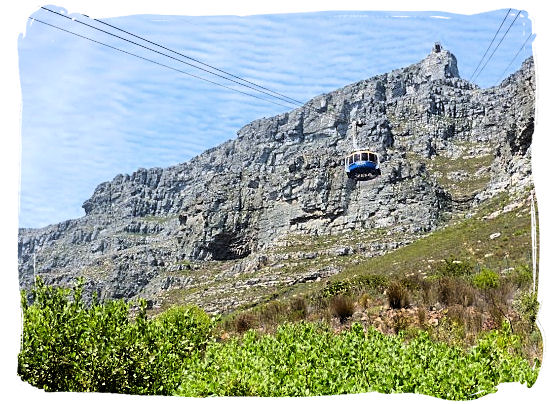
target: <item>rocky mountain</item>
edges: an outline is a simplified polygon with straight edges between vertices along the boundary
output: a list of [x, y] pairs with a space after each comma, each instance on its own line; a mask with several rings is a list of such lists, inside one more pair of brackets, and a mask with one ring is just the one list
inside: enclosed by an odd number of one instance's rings
[[[456, 218], [467, 216], [482, 202], [502, 192], [517, 192], [531, 187], [531, 141], [534, 128], [534, 67], [532, 58], [526, 60], [520, 69], [494, 88], [482, 89], [460, 77], [456, 57], [437, 46], [419, 63], [364, 80], [316, 97], [291, 112], [252, 122], [239, 130], [236, 137], [182, 164], [167, 168], [140, 169], [99, 185], [91, 197], [83, 203], [86, 216], [38, 229], [19, 229], [19, 275], [21, 288], [29, 288], [35, 272], [51, 284], [66, 284], [81, 276], [87, 278], [88, 291], [96, 290], [101, 298], [147, 297], [153, 305], [176, 291], [191, 297], [211, 311], [229, 310], [248, 300], [236, 298], [232, 291], [258, 284], [278, 285], [323, 278], [338, 272], [338, 267], [311, 268], [307, 266], [292, 272], [281, 271], [280, 258], [273, 250], [295, 237], [327, 237], [339, 235], [380, 232], [385, 237], [367, 245], [341, 243], [329, 247], [323, 254], [338, 256], [352, 251], [368, 256], [382, 254], [409, 243]], [[355, 120], [366, 122], [358, 131], [358, 143], [380, 153], [382, 175], [374, 180], [357, 183], [344, 175], [343, 157], [352, 150], [350, 123]]]

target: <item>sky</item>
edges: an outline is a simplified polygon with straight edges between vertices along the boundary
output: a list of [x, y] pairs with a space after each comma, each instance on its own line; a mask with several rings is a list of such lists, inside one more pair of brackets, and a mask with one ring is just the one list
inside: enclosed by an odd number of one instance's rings
[[[139, 168], [166, 167], [186, 161], [205, 150], [235, 137], [237, 130], [252, 120], [290, 111], [294, 106], [241, 86], [42, 9], [37, 9], [30, 17], [188, 73], [274, 101], [264, 101], [212, 84], [29, 19], [24, 33], [18, 39], [19, 66], [22, 101], [21, 139], [20, 227], [39, 227], [84, 215], [82, 203], [91, 196], [96, 186], [120, 173], [132, 173]], [[348, 84], [418, 62], [426, 56], [436, 40], [457, 56], [460, 76], [469, 80], [507, 13], [506, 8], [473, 15], [431, 12], [336, 11], [244, 16], [131, 15], [102, 19], [110, 24], [193, 58], [303, 102]], [[531, 55], [532, 37], [523, 45], [533, 31], [527, 13], [512, 8], [485, 61], [510, 26], [509, 31], [475, 82], [482, 87], [492, 86], [517, 69], [525, 58]], [[45, 7], [102, 29], [189, 62], [190, 60], [151, 45], [79, 14], [88, 14], [86, 9], [66, 9], [53, 5]], [[518, 56], [506, 71], [518, 51]]]

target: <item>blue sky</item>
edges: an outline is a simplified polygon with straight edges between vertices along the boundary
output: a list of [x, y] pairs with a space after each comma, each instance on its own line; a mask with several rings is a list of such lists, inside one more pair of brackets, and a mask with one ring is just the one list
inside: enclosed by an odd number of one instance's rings
[[[201, 81], [57, 30], [39, 23], [29, 21], [24, 35], [20, 35], [18, 45], [22, 97], [21, 152], [20, 227], [38, 227], [83, 215], [82, 202], [89, 197], [100, 182], [109, 180], [119, 173], [130, 173], [141, 167], [165, 167], [185, 161], [205, 150], [235, 136], [237, 130], [248, 122], [292, 109], [251, 98]], [[508, 8], [475, 15], [463, 15], [444, 12], [395, 12], [343, 11], [247, 16], [204, 16], [136, 15], [104, 19], [109, 23], [296, 99], [304, 101], [347, 84], [417, 62], [428, 54], [435, 40], [457, 56], [461, 77], [469, 79], [507, 12]], [[533, 30], [525, 11], [516, 21], [476, 83], [483, 88], [499, 82], [513, 57]], [[41, 9], [31, 15], [44, 21], [171, 66], [231, 86], [230, 83], [50, 13]], [[531, 38], [507, 72], [512, 73], [531, 52]], [[512, 10], [493, 46], [498, 42], [519, 10]], [[91, 21], [77, 14], [70, 15], [86, 23]]]

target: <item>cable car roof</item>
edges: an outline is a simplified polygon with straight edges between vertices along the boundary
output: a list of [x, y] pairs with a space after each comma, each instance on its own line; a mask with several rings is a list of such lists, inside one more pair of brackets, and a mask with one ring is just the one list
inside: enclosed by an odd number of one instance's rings
[[376, 152], [366, 149], [357, 149], [359, 150], [355, 150], [347, 155], [347, 156], [351, 156], [357, 153], [370, 153], [378, 155], [376, 156], [380, 155]]

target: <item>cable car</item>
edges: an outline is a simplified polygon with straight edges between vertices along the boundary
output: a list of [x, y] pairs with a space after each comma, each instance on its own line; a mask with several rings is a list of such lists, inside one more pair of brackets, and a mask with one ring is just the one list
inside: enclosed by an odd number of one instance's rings
[[370, 180], [382, 174], [379, 167], [379, 154], [366, 149], [361, 149], [354, 151], [345, 158], [345, 171], [348, 177], [349, 178], [357, 180]]
[[345, 171], [348, 177], [357, 181], [373, 179], [381, 175], [379, 164], [380, 159], [379, 154], [370, 150], [357, 148], [357, 127], [365, 124], [360, 121], [353, 121], [350, 126], [352, 134], [353, 146], [353, 151], [345, 157]]

